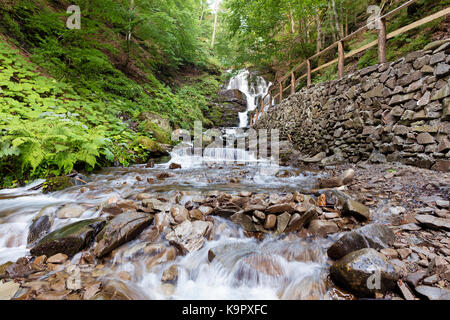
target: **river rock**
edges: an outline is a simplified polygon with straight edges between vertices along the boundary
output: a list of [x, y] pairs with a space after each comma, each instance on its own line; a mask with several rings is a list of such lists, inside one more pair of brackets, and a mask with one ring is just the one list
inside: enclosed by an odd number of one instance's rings
[[[330, 274], [333, 281], [344, 288], [360, 297], [373, 297], [376, 292], [384, 293], [394, 288], [399, 277], [395, 272], [393, 267], [384, 255], [371, 248], [367, 248], [350, 253], [345, 256], [334, 264], [330, 269]], [[377, 275], [380, 277], [377, 282]]]
[[243, 211], [238, 211], [230, 217], [230, 220], [237, 224], [240, 224], [244, 229], [245, 230], [249, 232], [253, 232], [257, 231], [253, 222], [251, 218], [245, 214], [244, 213]]
[[178, 275], [178, 266], [174, 264], [175, 265], [172, 265], [167, 269], [164, 271], [161, 280], [163, 282], [167, 282], [174, 281], [177, 279]]
[[273, 214], [268, 214], [270, 215], [267, 215], [265, 220], [264, 227], [266, 229], [273, 229], [276, 225], [277, 220], [277, 216]]
[[289, 203], [282, 203], [278, 204], [275, 204], [271, 206], [270, 206], [266, 209], [266, 213], [271, 214], [277, 214], [286, 212], [290, 213], [295, 210], [294, 209], [293, 205]]
[[285, 231], [286, 233], [298, 231], [302, 230], [303, 227], [308, 225], [310, 222], [318, 217], [317, 211], [316, 207], [312, 206], [305, 212], [305, 213], [301, 215], [297, 213], [292, 215], [289, 223], [288, 226]]
[[181, 169], [183, 167], [179, 164], [175, 163], [171, 163], [169, 166], [169, 169], [173, 170], [177, 169]]
[[209, 262], [214, 263], [219, 263], [231, 272], [234, 268], [237, 262], [243, 258], [249, 256], [257, 250], [257, 244], [254, 242], [244, 241], [246, 242], [222, 243], [217, 245], [209, 250], [208, 254], [208, 258]]
[[272, 277], [282, 277], [285, 273], [284, 267], [277, 258], [278, 257], [272, 255], [266, 254], [251, 254], [241, 260], [239, 272], [236, 275], [238, 282], [246, 281], [250, 281], [256, 278], [259, 278], [261, 274]]
[[3, 283], [0, 280], [0, 300], [9, 300], [14, 297], [14, 296], [20, 288], [20, 284], [13, 281], [11, 281]]
[[153, 199], [146, 199], [142, 200], [142, 202], [143, 206], [149, 209], [165, 212], [163, 211], [169, 211], [171, 207], [171, 206], [169, 203], [163, 202], [157, 199], [151, 198]]
[[422, 224], [428, 227], [435, 229], [444, 229], [450, 231], [450, 219], [440, 218], [429, 215], [418, 215], [414, 217]]
[[62, 207], [62, 208], [58, 210], [56, 214], [57, 218], [62, 219], [78, 218], [83, 214], [85, 210], [82, 206], [74, 204], [67, 204]]
[[174, 219], [176, 223], [181, 223], [187, 219], [188, 219], [189, 213], [189, 211], [184, 207], [180, 205], [175, 205], [170, 209], [171, 213], [171, 214]]
[[47, 259], [47, 263], [58, 264], [62, 264], [68, 260], [68, 256], [65, 254], [59, 253], [55, 255], [54, 255]]
[[390, 247], [395, 242], [395, 236], [392, 230], [387, 226], [379, 224], [371, 224], [349, 232], [345, 234], [328, 249], [327, 253], [330, 258], [337, 260], [354, 251], [366, 248], [382, 249]]
[[1, 265], [0, 266], [0, 280], [6, 277], [7, 275], [6, 271], [7, 267], [8, 267], [14, 263], [10, 261], [5, 263]]
[[286, 229], [290, 221], [291, 216], [288, 212], [284, 212], [284, 213], [278, 216], [277, 217], [277, 229], [276, 233], [279, 235], [281, 235]]
[[356, 201], [350, 199], [345, 202], [343, 209], [343, 213], [351, 215], [360, 220], [369, 220], [370, 218], [370, 212], [369, 208], [368, 208], [362, 204]]
[[50, 230], [51, 226], [50, 216], [44, 215], [40, 216], [40, 217], [33, 221], [29, 229], [27, 240], [27, 243], [30, 244], [34, 242], [40, 238], [44, 235]]
[[416, 286], [415, 291], [417, 292], [423, 296], [427, 297], [430, 300], [450, 300], [450, 290], [446, 289], [429, 286], [420, 285], [422, 286]]
[[204, 236], [212, 229], [212, 223], [203, 221], [197, 220], [193, 222], [187, 220], [182, 223], [176, 226], [173, 231], [166, 235], [166, 238], [170, 241], [176, 243], [180, 247], [185, 250], [189, 252], [193, 252], [198, 250], [202, 248], [205, 242]]
[[21, 258], [20, 258], [14, 263], [6, 267], [6, 277], [11, 279], [18, 278], [23, 278], [35, 272], [35, 271], [27, 258], [23, 257]]
[[94, 254], [99, 258], [106, 255], [119, 246], [133, 239], [145, 229], [152, 221], [154, 217], [153, 215], [139, 212], [128, 212], [119, 215], [107, 223], [105, 227], [97, 236], [98, 243], [94, 250]]
[[202, 214], [206, 216], [206, 215], [210, 215], [214, 210], [212, 207], [208, 206], [206, 206], [202, 205], [197, 208]]
[[318, 219], [311, 221], [311, 222], [308, 229], [312, 234], [317, 234], [321, 236], [326, 236], [324, 235], [335, 233], [339, 231], [339, 228], [336, 223], [329, 221], [319, 220]]
[[90, 219], [73, 223], [56, 230], [52, 232], [39, 241], [29, 252], [34, 256], [42, 256], [40, 255], [52, 256], [58, 253], [62, 253], [66, 254], [70, 257], [80, 251], [85, 247], [89, 245], [97, 233], [102, 229], [105, 224], [105, 221], [100, 219]]

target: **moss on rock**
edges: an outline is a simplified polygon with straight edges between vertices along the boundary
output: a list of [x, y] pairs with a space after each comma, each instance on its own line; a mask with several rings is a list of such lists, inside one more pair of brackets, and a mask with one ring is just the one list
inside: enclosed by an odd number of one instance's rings
[[171, 133], [163, 129], [156, 124], [148, 120], [146, 120], [140, 124], [140, 129], [146, 132], [147, 133], [151, 134], [156, 141], [163, 144], [170, 144], [172, 143], [171, 138]]
[[59, 177], [55, 177], [47, 178], [47, 179], [44, 183], [43, 188], [43, 192], [45, 193], [58, 191], [74, 186], [73, 180], [70, 177], [66, 176], [57, 176]]

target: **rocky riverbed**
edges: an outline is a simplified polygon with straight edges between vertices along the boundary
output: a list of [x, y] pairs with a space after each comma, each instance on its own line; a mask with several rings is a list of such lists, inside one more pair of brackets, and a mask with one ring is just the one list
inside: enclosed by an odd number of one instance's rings
[[83, 183], [64, 190], [45, 194], [38, 188], [40, 181], [24, 188], [0, 191], [0, 298], [6, 299], [326, 299], [380, 298], [385, 299], [449, 299], [450, 269], [450, 253], [449, 174], [395, 164], [384, 165], [363, 164], [316, 168], [271, 167], [258, 164], [244, 166], [235, 164], [193, 164], [186, 161], [177, 163], [173, 162], [148, 168], [142, 166], [106, 169], [101, 173], [80, 179]]

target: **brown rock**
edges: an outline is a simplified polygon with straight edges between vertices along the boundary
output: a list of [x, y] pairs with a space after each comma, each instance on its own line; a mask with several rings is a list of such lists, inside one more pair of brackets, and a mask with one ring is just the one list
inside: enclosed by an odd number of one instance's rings
[[384, 248], [380, 250], [381, 253], [390, 258], [396, 258], [398, 257], [398, 253], [395, 249], [389, 248]]
[[102, 285], [101, 281], [100, 281], [89, 284], [88, 286], [87, 286], [83, 295], [83, 299], [85, 300], [89, 300], [95, 296], [99, 291], [100, 293], [101, 283]]
[[412, 250], [407, 248], [401, 248], [403, 249], [398, 249], [397, 251], [401, 258], [402, 259], [404, 260], [405, 259], [412, 253]]
[[280, 203], [282, 204], [277, 204], [270, 206], [266, 209], [266, 213], [271, 214], [277, 214], [281, 213], [286, 212], [290, 213], [294, 211], [293, 205], [290, 203]]
[[175, 163], [171, 163], [169, 167], [169, 169], [173, 170], [176, 169], [180, 169], [183, 167], [179, 164]]
[[339, 227], [333, 222], [321, 220], [316, 219], [316, 220], [311, 221], [311, 222], [308, 229], [312, 234], [317, 234], [321, 236], [326, 236], [324, 235], [335, 233], [339, 231]]
[[408, 287], [402, 280], [398, 280], [397, 283], [398, 286], [403, 295], [406, 300], [415, 300], [415, 297], [411, 291]]
[[265, 216], [264, 212], [256, 210], [257, 211], [254, 211], [253, 215], [259, 219], [261, 220], [265, 220], [266, 218], [266, 214]]
[[94, 254], [99, 258], [106, 255], [124, 243], [133, 239], [145, 229], [153, 221], [153, 215], [136, 212], [128, 212], [117, 216], [107, 224], [97, 237], [98, 243], [94, 250]]
[[436, 141], [435, 140], [429, 133], [425, 132], [421, 133], [417, 136], [417, 142], [422, 145], [431, 144], [432, 144]]
[[204, 220], [204, 217], [202, 212], [201, 211], [197, 209], [193, 209], [192, 211], [191, 209], [189, 216], [190, 214], [191, 219], [196, 220]]
[[168, 282], [176, 280], [178, 277], [178, 266], [174, 264], [175, 265], [172, 265], [167, 269], [164, 271], [162, 276], [161, 281], [166, 282]]
[[356, 201], [350, 199], [345, 202], [343, 209], [343, 213], [351, 215], [358, 219], [363, 220], [369, 220], [370, 218], [370, 213], [369, 208], [368, 208], [362, 204]]
[[63, 300], [67, 298], [67, 297], [71, 292], [71, 290], [67, 290], [63, 291], [48, 291], [40, 294], [36, 296], [36, 300]]
[[284, 212], [283, 214], [277, 216], [277, 234], [280, 235], [285, 231], [287, 226], [288, 226], [291, 216], [288, 212]]
[[450, 219], [439, 218], [429, 215], [417, 215], [416, 218], [420, 223], [428, 227], [435, 229], [444, 229], [450, 231]]
[[267, 229], [273, 229], [275, 227], [277, 220], [277, 216], [273, 214], [268, 214], [270, 215], [267, 215], [264, 225], [264, 228]]
[[303, 215], [295, 214], [291, 216], [291, 221], [290, 221], [288, 226], [285, 231], [286, 233], [298, 231], [301, 231], [304, 226], [308, 226], [310, 222], [318, 217], [317, 211], [315, 207], [312, 207], [306, 211]]

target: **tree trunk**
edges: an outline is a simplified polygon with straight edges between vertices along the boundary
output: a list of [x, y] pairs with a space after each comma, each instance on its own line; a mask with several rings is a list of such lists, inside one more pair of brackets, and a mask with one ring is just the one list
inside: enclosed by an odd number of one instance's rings
[[[126, 38], [126, 45], [127, 55], [125, 63], [125, 68], [127, 68], [129, 63], [130, 57], [131, 45], [132, 29], [133, 29], [131, 25], [132, 23], [132, 18], [130, 15], [129, 24], [130, 24], [128, 30]], [[135, 9], [134, 3], [135, 4], [134, 0], [130, 0], [130, 10], [129, 8], [130, 13], [133, 13]]]
[[336, 6], [335, 0], [331, 0], [332, 10], [332, 12], [334, 16], [335, 28], [336, 32], [340, 38], [343, 38], [342, 31], [340, 27], [339, 20], [339, 18]]
[[204, 20], [203, 19], [203, 15], [204, 15], [205, 8], [203, 0], [201, 2], [201, 10], [200, 21]]
[[294, 18], [292, 12], [292, 10], [290, 10], [289, 15], [291, 26], [290, 31], [293, 35], [295, 32], [295, 23]]
[[216, 0], [215, 5], [215, 16], [214, 21], [213, 32], [211, 44], [211, 48], [214, 48], [216, 32], [217, 23], [218, 13], [218, 6], [219, 2], [220, 1]]
[[317, 53], [321, 51], [322, 49], [322, 29], [320, 17], [318, 13], [316, 13], [315, 20], [316, 18], [317, 34], [316, 47], [316, 51]]

